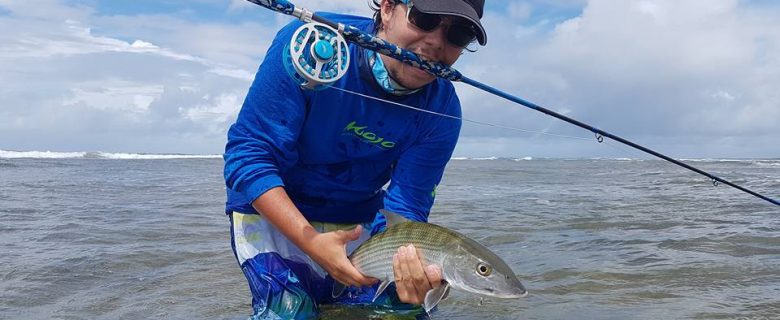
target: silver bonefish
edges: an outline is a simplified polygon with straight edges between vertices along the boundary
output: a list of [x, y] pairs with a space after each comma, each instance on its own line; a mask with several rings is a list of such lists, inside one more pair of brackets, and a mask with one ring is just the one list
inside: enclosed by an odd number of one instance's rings
[[[412, 244], [418, 249], [425, 265], [438, 265], [441, 269], [444, 283], [426, 294], [423, 305], [427, 313], [442, 300], [450, 288], [457, 289], [486, 296], [502, 298], [519, 298], [528, 294], [526, 290], [510, 267], [499, 257], [481, 244], [459, 233], [435, 224], [411, 221], [397, 214], [384, 210], [380, 210], [387, 220], [387, 227], [385, 231], [375, 235], [360, 245], [350, 256], [350, 260], [362, 274], [380, 279], [381, 283], [374, 297], [378, 297], [394, 279], [392, 260], [399, 247]], [[337, 283], [334, 289], [334, 297], [343, 293], [344, 286]]]

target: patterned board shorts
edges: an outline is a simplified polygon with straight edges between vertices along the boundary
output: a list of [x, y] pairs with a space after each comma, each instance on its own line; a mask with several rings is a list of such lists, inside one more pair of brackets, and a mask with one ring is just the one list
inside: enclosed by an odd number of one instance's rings
[[[253, 315], [250, 319], [311, 319], [320, 316], [320, 305], [343, 305], [380, 310], [401, 312], [414, 318], [426, 314], [419, 306], [401, 303], [398, 299], [395, 288], [391, 285], [372, 303], [378, 284], [370, 288], [351, 288], [335, 299], [332, 294], [334, 281], [322, 268], [283, 235], [260, 215], [234, 212], [231, 215], [231, 239], [233, 251], [244, 274], [248, 281], [252, 297]], [[358, 225], [311, 222], [315, 229], [320, 232], [352, 229]], [[351, 252], [361, 243], [370, 237], [370, 225], [365, 224], [360, 239], [347, 244], [347, 252]]]

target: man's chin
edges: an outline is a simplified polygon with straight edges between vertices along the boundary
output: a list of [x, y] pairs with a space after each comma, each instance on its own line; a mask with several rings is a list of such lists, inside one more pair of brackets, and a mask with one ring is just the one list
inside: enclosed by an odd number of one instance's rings
[[429, 84], [435, 80], [435, 78], [433, 78], [429, 80], [416, 79], [415, 81], [407, 83], [402, 83], [400, 84], [406, 88], [414, 90], [419, 89]]
[[409, 73], [406, 79], [401, 79], [400, 84], [407, 88], [412, 89], [417, 89], [422, 87], [434, 81], [436, 77], [430, 74], [425, 71], [419, 69], [415, 69], [415, 70]]

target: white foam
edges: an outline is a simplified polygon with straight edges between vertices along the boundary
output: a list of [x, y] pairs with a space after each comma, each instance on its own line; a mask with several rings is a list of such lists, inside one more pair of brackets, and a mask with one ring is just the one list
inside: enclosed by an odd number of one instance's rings
[[75, 159], [79, 158], [102, 159], [131, 160], [154, 160], [177, 159], [203, 159], [222, 158], [222, 155], [202, 155], [180, 154], [152, 154], [130, 153], [87, 152], [63, 152], [41, 151], [16, 151], [0, 150], [0, 158], [5, 158], [9, 159], [18, 158], [49, 159]]
[[176, 154], [148, 154], [126, 153], [112, 153], [98, 152], [97, 155], [98, 158], [112, 159], [125, 160], [155, 160], [178, 159], [203, 159], [222, 158], [222, 155], [198, 155]]
[[726, 159], [704, 158], [681, 158], [680, 161], [695, 162], [750, 162], [757, 161], [754, 159]]
[[776, 166], [780, 166], [780, 161], [774, 160], [758, 160], [753, 163], [759, 166], [770, 166], [774, 167]]
[[63, 152], [41, 151], [14, 151], [0, 150], [0, 158], [35, 158], [48, 159], [81, 158], [86, 155], [86, 152]]
[[[594, 157], [596, 158], [591, 158], [588, 160], [605, 161], [643, 161], [642, 159], [638, 159], [621, 157], [614, 158], [610, 158]], [[576, 158], [572, 160], [578, 160]]]
[[450, 160], [496, 160], [500, 158], [493, 156], [489, 157], [477, 157], [473, 158], [469, 157], [451, 157]]

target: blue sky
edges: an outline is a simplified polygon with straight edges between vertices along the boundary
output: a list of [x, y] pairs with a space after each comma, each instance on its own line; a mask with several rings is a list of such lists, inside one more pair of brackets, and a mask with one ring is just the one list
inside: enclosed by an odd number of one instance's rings
[[[670, 155], [685, 158], [719, 158], [780, 157], [780, 26], [780, 5], [773, 1], [703, 0], [517, 0], [488, 2], [483, 22], [488, 31], [488, 46], [462, 56], [455, 67], [470, 77]], [[24, 1], [0, 0], [0, 150], [30, 150], [216, 154], [222, 151], [228, 126], [232, 123], [253, 76], [276, 30], [291, 19], [242, 0], [139, 1], [57, 0]], [[465, 118], [533, 131], [528, 133], [465, 123], [456, 156], [563, 157], [643, 157], [640, 153], [614, 143], [596, 144], [591, 133], [458, 83]], [[365, 15], [370, 14], [366, 0], [335, 1], [313, 0], [294, 2], [309, 9]], [[549, 133], [588, 139], [562, 138], [541, 133]]]

